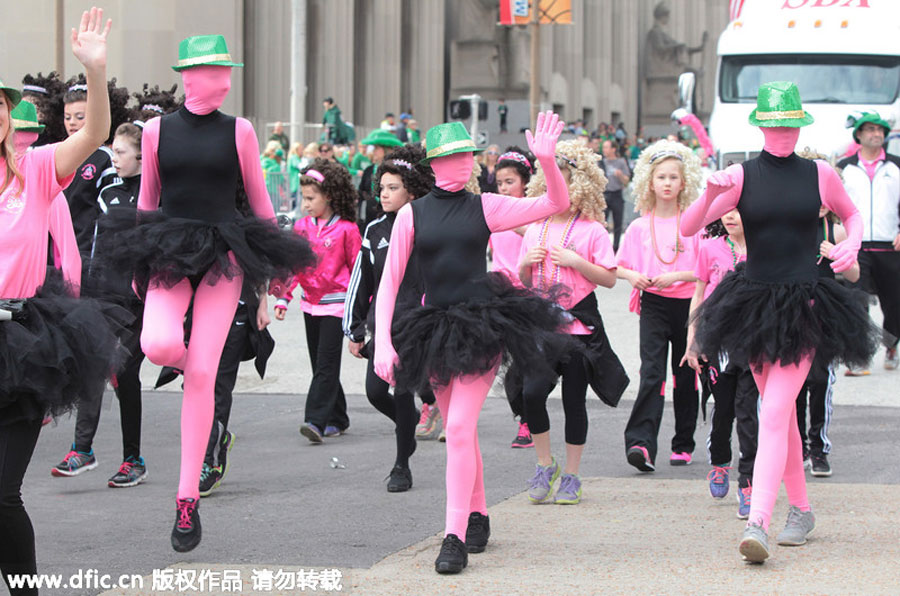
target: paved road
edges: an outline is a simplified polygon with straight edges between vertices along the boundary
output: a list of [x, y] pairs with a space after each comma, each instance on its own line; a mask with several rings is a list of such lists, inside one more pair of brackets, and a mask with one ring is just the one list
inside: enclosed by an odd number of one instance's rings
[[[372, 409], [362, 394], [362, 364], [347, 357], [344, 377], [352, 427], [347, 435], [313, 447], [298, 434], [309, 376], [300, 318], [294, 314], [274, 328], [279, 344], [266, 382], [254, 381], [248, 365], [241, 379], [231, 422], [237, 436], [230, 473], [222, 488], [201, 503], [204, 542], [190, 554], [175, 554], [168, 545], [178, 473], [178, 415], [181, 396], [172, 392], [147, 392], [144, 404], [144, 452], [151, 476], [146, 484], [130, 489], [108, 489], [105, 480], [116, 471], [121, 453], [117, 405], [105, 406], [95, 445], [100, 467], [75, 479], [52, 479], [48, 470], [66, 454], [75, 422], [70, 418], [44, 429], [25, 482], [25, 501], [35, 523], [40, 571], [68, 576], [81, 569], [145, 575], [171, 566], [243, 570], [246, 582], [253, 568], [340, 568], [345, 574], [345, 593], [394, 594], [628, 593], [639, 589], [660, 593], [709, 592], [892, 593], [900, 581], [894, 571], [898, 554], [897, 506], [891, 495], [900, 478], [894, 458], [900, 421], [896, 387], [900, 374], [874, 367], [872, 377], [839, 380], [832, 434], [834, 477], [811, 480], [811, 494], [820, 517], [819, 539], [807, 550], [777, 551], [770, 576], [751, 575], [735, 559], [740, 526], [734, 517], [735, 501], [713, 502], [707, 495], [702, 449], [695, 465], [676, 469], [663, 464], [653, 477], [640, 477], [624, 462], [622, 432], [632, 403], [612, 409], [589, 397], [590, 435], [581, 473], [587, 480], [584, 507], [525, 507], [524, 484], [533, 472], [534, 452], [508, 448], [515, 430], [506, 402], [497, 394], [486, 400], [480, 431], [495, 545], [458, 578], [440, 578], [430, 570], [443, 520], [443, 445], [422, 441], [412, 461], [414, 489], [404, 494], [387, 494], [384, 481], [392, 463], [393, 431], [388, 421]], [[624, 311], [626, 287], [601, 294], [601, 306], [613, 343], [633, 377], [637, 378], [637, 317]], [[695, 565], [697, 573], [734, 575], [736, 583], [704, 584], [680, 565]], [[550, 400], [553, 444], [562, 445], [560, 400]], [[666, 411], [661, 434], [660, 462], [664, 462], [672, 429], [671, 410]], [[43, 591], [50, 595], [97, 594], [101, 589]], [[701, 447], [708, 427], [700, 423], [696, 437]], [[117, 594], [149, 594], [150, 579], [144, 591], [113, 591]], [[347, 467], [337, 470], [328, 465], [335, 456]], [[559, 573], [564, 567], [574, 574], [563, 582]], [[634, 397], [634, 380], [625, 399]]]

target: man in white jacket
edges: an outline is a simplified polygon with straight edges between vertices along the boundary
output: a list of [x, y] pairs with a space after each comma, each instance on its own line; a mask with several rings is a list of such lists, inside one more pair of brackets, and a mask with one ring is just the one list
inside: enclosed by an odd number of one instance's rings
[[[853, 123], [853, 138], [861, 146], [857, 153], [840, 161], [837, 167], [843, 170], [844, 186], [864, 219], [865, 231], [859, 258], [862, 288], [878, 297], [884, 317], [883, 328], [895, 338], [900, 336], [900, 157], [885, 152], [885, 140], [890, 131], [890, 125], [875, 112], [863, 112]], [[900, 362], [895, 339], [893, 345], [887, 348], [884, 365], [887, 370], [897, 369]], [[868, 374], [868, 371], [847, 370], [847, 375]]]

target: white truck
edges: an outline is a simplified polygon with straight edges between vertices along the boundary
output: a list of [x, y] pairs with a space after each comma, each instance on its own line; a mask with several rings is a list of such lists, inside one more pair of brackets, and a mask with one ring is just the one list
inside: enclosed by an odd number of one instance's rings
[[889, 152], [900, 153], [900, 0], [733, 0], [733, 19], [719, 38], [715, 102], [709, 122], [709, 132], [720, 168], [755, 157], [764, 143], [759, 130], [748, 123], [748, 116], [756, 104], [757, 89], [762, 83], [781, 80], [794, 82], [798, 85], [805, 110], [814, 116], [815, 123], [802, 129], [798, 148], [810, 147], [828, 156], [842, 156], [852, 142], [851, 133], [845, 126], [848, 116], [855, 111], [877, 111], [894, 129], [889, 137]]

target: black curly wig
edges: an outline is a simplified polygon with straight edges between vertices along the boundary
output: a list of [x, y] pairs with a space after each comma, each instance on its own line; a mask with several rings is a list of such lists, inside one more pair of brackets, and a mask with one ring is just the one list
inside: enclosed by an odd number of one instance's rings
[[517, 153], [525, 158], [530, 163], [530, 167], [518, 160], [512, 159], [500, 159], [495, 167], [495, 172], [503, 168], [512, 168], [517, 172], [522, 180], [523, 185], [527, 185], [531, 177], [535, 170], [535, 156], [529, 151], [516, 146], [508, 146], [500, 157], [502, 158], [503, 154], [512, 153]]
[[725, 228], [724, 224], [721, 219], [717, 219], [716, 221], [712, 222], [705, 227], [705, 236], [709, 238], [714, 238], [728, 235], [727, 229]]
[[135, 118], [145, 122], [155, 117], [170, 113], [179, 109], [184, 101], [184, 96], [177, 98], [176, 93], [178, 87], [177, 83], [168, 90], [161, 90], [158, 85], [152, 87], [145, 83], [141, 92], [136, 92], [132, 94], [137, 103], [134, 113]]
[[390, 173], [400, 177], [406, 191], [415, 199], [425, 195], [429, 192], [434, 184], [434, 174], [430, 167], [419, 163], [426, 157], [426, 150], [419, 144], [407, 144], [390, 152], [381, 163], [375, 174], [373, 184], [377, 196], [381, 195], [381, 179], [384, 173]]
[[[117, 87], [117, 78], [112, 78], [107, 84], [109, 96], [111, 123], [109, 134], [104, 144], [111, 144], [116, 130], [120, 124], [134, 121], [133, 112], [127, 106], [130, 100], [130, 95], [126, 87]], [[66, 82], [66, 91], [63, 97], [63, 103], [68, 104], [80, 101], [86, 101], [87, 95], [86, 91], [80, 88], [72, 90], [72, 86], [86, 86], [85, 74], [81, 73]]]
[[23, 86], [30, 86], [45, 89], [46, 93], [35, 90], [23, 89], [22, 95], [36, 106], [40, 123], [45, 125], [45, 129], [39, 136], [34, 145], [38, 146], [61, 141], [67, 137], [63, 116], [63, 97], [67, 88], [66, 84], [62, 81], [58, 72], [53, 71], [45, 76], [40, 72], [36, 75], [26, 74], [22, 81]]
[[[307, 186], [314, 185], [326, 196], [334, 212], [341, 218], [352, 222], [356, 221], [357, 192], [353, 185], [349, 171], [342, 165], [336, 162], [320, 158], [316, 158], [310, 166], [302, 171], [300, 182], [301, 186]], [[314, 170], [320, 173], [324, 178], [323, 183], [311, 176], [305, 174], [310, 170]]]

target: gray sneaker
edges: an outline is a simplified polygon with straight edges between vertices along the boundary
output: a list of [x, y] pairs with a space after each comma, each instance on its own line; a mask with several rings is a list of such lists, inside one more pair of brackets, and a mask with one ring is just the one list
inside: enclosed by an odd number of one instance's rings
[[560, 474], [560, 469], [554, 457], [550, 466], [546, 466], [536, 465], [536, 470], [535, 475], [530, 479], [529, 498], [533, 503], [541, 503], [549, 499], [552, 490], [552, 486]]
[[753, 563], [763, 563], [769, 556], [769, 552], [766, 532], [761, 525], [752, 523], [746, 526], [739, 548], [741, 554], [745, 561]]
[[777, 537], [777, 544], [783, 546], [800, 546], [806, 544], [808, 535], [815, 529], [815, 518], [812, 510], [805, 512], [792, 505], [789, 508], [788, 516], [785, 528]]

